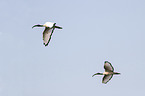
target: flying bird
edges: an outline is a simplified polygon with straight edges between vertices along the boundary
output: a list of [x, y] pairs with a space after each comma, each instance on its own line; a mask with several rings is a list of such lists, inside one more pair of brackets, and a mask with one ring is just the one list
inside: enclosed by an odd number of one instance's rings
[[43, 25], [41, 25], [37, 24], [39, 25], [35, 25], [31, 28], [38, 27], [45, 27], [44, 31], [43, 32], [43, 43], [46, 47], [48, 45], [51, 39], [51, 37], [55, 28], [60, 29], [62, 29], [62, 27], [56, 26], [56, 23], [48, 22], [47, 22]]
[[104, 75], [103, 80], [102, 78], [102, 83], [106, 84], [106, 83], [110, 81], [114, 74], [115, 75], [119, 75], [121, 73], [115, 72], [114, 73], [114, 69], [110, 62], [106, 61], [104, 62], [104, 66], [105, 72], [103, 73], [97, 73], [92, 76], [92, 77], [96, 75]]

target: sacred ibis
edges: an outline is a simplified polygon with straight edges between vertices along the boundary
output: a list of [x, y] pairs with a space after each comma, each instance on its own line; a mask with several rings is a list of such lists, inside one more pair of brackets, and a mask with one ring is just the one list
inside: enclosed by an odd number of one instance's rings
[[105, 72], [103, 73], [97, 73], [92, 76], [92, 77], [96, 75], [104, 75], [103, 80], [102, 78], [102, 83], [106, 84], [109, 80], [110, 81], [114, 74], [115, 75], [119, 75], [121, 73], [115, 72], [114, 73], [114, 69], [110, 62], [106, 61], [104, 62], [104, 66]]
[[45, 27], [44, 31], [43, 32], [43, 42], [46, 47], [49, 43], [51, 39], [51, 37], [55, 28], [60, 29], [62, 29], [62, 27], [56, 26], [56, 23], [48, 22], [47, 22], [43, 25], [39, 25], [41, 24], [35, 25], [31, 28], [38, 27]]

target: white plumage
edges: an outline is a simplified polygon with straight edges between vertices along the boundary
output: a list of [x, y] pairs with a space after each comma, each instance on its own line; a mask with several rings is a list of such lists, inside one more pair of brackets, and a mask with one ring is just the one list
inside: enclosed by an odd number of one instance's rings
[[114, 72], [114, 69], [110, 62], [106, 61], [104, 62], [104, 66], [105, 72], [103, 73], [97, 73], [92, 76], [92, 77], [96, 75], [104, 75], [103, 80], [102, 78], [102, 83], [106, 84], [106, 83], [110, 81], [113, 76], [114, 75], [121, 74], [117, 72]]
[[51, 39], [51, 37], [55, 28], [62, 29], [62, 27], [56, 26], [55, 27], [56, 23], [48, 22], [47, 22], [43, 25], [41, 25], [37, 24], [39, 25], [35, 25], [31, 28], [38, 27], [45, 27], [44, 31], [43, 32], [43, 42], [46, 47], [49, 43]]

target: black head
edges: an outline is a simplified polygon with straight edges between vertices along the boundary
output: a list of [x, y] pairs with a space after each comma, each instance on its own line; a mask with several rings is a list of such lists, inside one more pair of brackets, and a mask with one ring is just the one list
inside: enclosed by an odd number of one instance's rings
[[38, 27], [45, 27], [42, 25], [37, 24], [39, 25], [35, 25], [31, 28]]

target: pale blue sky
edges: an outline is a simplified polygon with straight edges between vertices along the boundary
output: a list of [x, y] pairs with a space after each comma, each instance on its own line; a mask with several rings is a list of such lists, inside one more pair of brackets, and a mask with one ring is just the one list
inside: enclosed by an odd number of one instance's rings
[[[0, 43], [0, 96], [107, 96], [137, 96], [144, 96], [145, 84], [144, 68], [145, 68], [145, 0], [70, 0], [6, 0], [1, 0], [0, 3]], [[55, 22], [64, 29], [60, 30], [55, 30], [51, 40], [49, 46], [45, 47], [42, 40], [42, 33], [44, 28], [31, 28], [35, 24], [44, 24], [46, 21]], [[110, 61], [114, 67], [116, 71], [122, 74], [119, 76], [114, 76], [108, 84], [102, 84], [102, 76], [91, 77], [95, 72], [104, 72], [103, 66], [105, 60]]]

